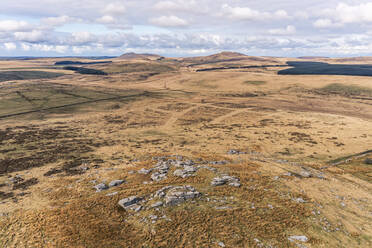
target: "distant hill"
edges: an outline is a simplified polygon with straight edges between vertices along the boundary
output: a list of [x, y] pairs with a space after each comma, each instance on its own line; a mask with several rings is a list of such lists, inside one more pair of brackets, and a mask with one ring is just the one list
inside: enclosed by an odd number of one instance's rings
[[330, 57], [315, 56], [301, 56], [303, 57], [298, 57], [298, 59], [327, 59]]
[[249, 56], [241, 53], [225, 51], [220, 53], [214, 54], [207, 56], [192, 57], [188, 58], [184, 58], [183, 61], [186, 62], [193, 63], [188, 66], [195, 66], [199, 65], [216, 63], [225, 62], [229, 62], [240, 61], [244, 60], [245, 61], [264, 62], [268, 62], [273, 63], [278, 62], [271, 58], [260, 57], [254, 56]]
[[139, 54], [135, 53], [131, 52], [133, 53], [126, 53], [116, 58], [120, 59], [131, 60], [135, 59], [152, 60], [160, 60], [165, 57], [163, 57], [159, 55], [153, 54]]

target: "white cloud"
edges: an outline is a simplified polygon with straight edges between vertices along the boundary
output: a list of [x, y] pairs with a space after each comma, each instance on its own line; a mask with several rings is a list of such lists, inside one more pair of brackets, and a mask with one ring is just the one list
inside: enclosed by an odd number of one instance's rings
[[41, 22], [46, 25], [51, 26], [60, 26], [65, 24], [74, 20], [74, 18], [72, 18], [66, 15], [61, 15], [63, 16], [54, 17], [50, 17], [42, 19]]
[[287, 19], [291, 17], [288, 14], [285, 10], [278, 10], [274, 13], [266, 12], [259, 11], [248, 7], [232, 7], [227, 4], [222, 5], [222, 10], [224, 14], [225, 15], [232, 19], [241, 20], [262, 21], [273, 19]]
[[71, 42], [74, 44], [79, 44], [81, 45], [93, 42], [95, 41], [95, 36], [91, 33], [86, 31], [82, 31], [80, 32], [74, 32], [72, 33], [72, 37]]
[[319, 28], [327, 28], [340, 26], [340, 25], [333, 22], [332, 20], [328, 19], [319, 19], [317, 20], [313, 23], [313, 25], [314, 27]]
[[[372, 55], [372, 4], [371, 0], [304, 0], [300, 1], [286, 0], [265, 0], [257, 1], [235, 0], [228, 1], [223, 0], [106, 0], [1, 0], [2, 17], [7, 16], [4, 20], [0, 19], [0, 49], [7, 53], [4, 43], [15, 43], [16, 49], [8, 53], [21, 55], [25, 53], [36, 55], [40, 53], [44, 55], [62, 53], [90, 55], [97, 54], [119, 53], [126, 50], [154, 52], [182, 55], [214, 52], [224, 50], [233, 50], [262, 55], [313, 54], [337, 54], [345, 52], [361, 55]], [[187, 27], [183, 34], [176, 28]], [[319, 28], [327, 31], [319, 32]], [[333, 37], [339, 37], [338, 41]]]
[[115, 18], [109, 15], [105, 15], [101, 17], [96, 20], [100, 23], [106, 24], [113, 23], [115, 22]]
[[150, 19], [150, 23], [157, 26], [166, 27], [184, 27], [188, 25], [188, 22], [176, 16], [172, 15], [170, 16], [163, 16], [156, 18], [154, 18]]
[[261, 20], [268, 19], [270, 18], [270, 14], [266, 12], [260, 12], [247, 7], [232, 7], [225, 3], [222, 7], [223, 12], [225, 12], [228, 16], [229, 17], [233, 19], [244, 20]]
[[16, 31], [22, 31], [26, 30], [30, 28], [30, 26], [27, 22], [23, 21], [7, 20], [2, 20], [4, 21], [0, 21], [0, 32], [3, 31], [13, 32]]
[[172, 11], [170, 12], [179, 11], [184, 11], [196, 13], [205, 12], [205, 1], [185, 0], [174, 0], [172, 1], [161, 1], [156, 3], [153, 7], [156, 11]]
[[294, 34], [296, 33], [296, 29], [295, 26], [291, 25], [288, 25], [286, 28], [282, 29], [270, 29], [269, 32], [270, 34], [275, 35], [289, 35]]
[[126, 8], [123, 4], [119, 2], [114, 2], [116, 3], [110, 3], [104, 7], [106, 8], [103, 9], [103, 13], [109, 15], [122, 15], [126, 13]]
[[5, 49], [9, 51], [14, 50], [17, 48], [16, 44], [11, 42], [7, 42], [9, 43], [4, 43], [4, 45]]
[[45, 33], [41, 32], [43, 31], [35, 30], [30, 31], [32, 32], [15, 32], [14, 35], [15, 39], [18, 41], [34, 42], [38, 42], [43, 41], [46, 37]]
[[355, 23], [372, 22], [372, 2], [369, 2], [371, 3], [367, 3], [353, 6], [347, 4], [341, 3], [338, 5], [335, 11], [336, 18], [342, 22], [343, 23]]
[[323, 28], [330, 27], [338, 27], [342, 26], [346, 24], [357, 24], [355, 23], [363, 24], [372, 23], [372, 2], [368, 3], [362, 3], [358, 5], [349, 5], [344, 3], [340, 3], [334, 8], [328, 8], [322, 11], [321, 10], [321, 15], [325, 18], [318, 19], [314, 24], [315, 27]]
[[155, 9], [158, 10], [178, 10], [180, 9], [180, 5], [176, 3], [173, 1], [159, 1], [161, 2], [157, 2], [154, 6]]
[[27, 44], [23, 43], [21, 45], [22, 50], [25, 51], [30, 51], [31, 50], [31, 46]]

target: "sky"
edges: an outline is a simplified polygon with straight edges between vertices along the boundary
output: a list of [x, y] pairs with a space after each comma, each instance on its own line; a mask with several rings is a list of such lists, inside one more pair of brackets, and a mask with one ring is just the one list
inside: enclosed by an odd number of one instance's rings
[[286, 0], [136, 0], [1, 0], [0, 13], [0, 56], [114, 56], [129, 52], [151, 53], [174, 57], [206, 55], [224, 51], [234, 51], [256, 56], [280, 56], [284, 57], [315, 56], [345, 57], [350, 56], [372, 56], [372, 1], [358, 0], [304, 0], [298, 1]]

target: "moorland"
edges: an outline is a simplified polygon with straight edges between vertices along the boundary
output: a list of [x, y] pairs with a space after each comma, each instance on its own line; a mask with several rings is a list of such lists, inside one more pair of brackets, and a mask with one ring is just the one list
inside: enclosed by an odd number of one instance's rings
[[371, 76], [372, 58], [324, 58], [312, 57], [294, 58], [256, 57], [230, 52], [225, 52], [214, 55], [186, 58], [170, 58], [149, 54], [128, 54], [115, 58], [62, 58], [0, 59], [0, 247], [98, 247], [156, 247], [370, 247], [372, 236], [372, 186], [372, 80]]

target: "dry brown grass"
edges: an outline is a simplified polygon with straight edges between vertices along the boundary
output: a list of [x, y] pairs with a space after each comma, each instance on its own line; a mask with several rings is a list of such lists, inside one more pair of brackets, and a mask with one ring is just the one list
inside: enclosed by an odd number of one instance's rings
[[[8, 214], [0, 217], [0, 247], [98, 247], [171, 247], [216, 247], [221, 240], [228, 247], [256, 247], [255, 238], [277, 247], [295, 247], [286, 238], [291, 235], [305, 235], [310, 238], [307, 247], [368, 247], [371, 243], [371, 167], [363, 164], [363, 158], [325, 169], [328, 161], [372, 149], [372, 113], [369, 99], [356, 99], [336, 94], [320, 95], [315, 90], [334, 83], [370, 88], [370, 79], [365, 77], [321, 76], [279, 76], [273, 71], [262, 70], [251, 72], [236, 71], [195, 73], [187, 68], [182, 68], [176, 73], [162, 73], [149, 79], [139, 78], [148, 72], [128, 72], [124, 75], [94, 76], [71, 75], [47, 81], [64, 85], [114, 94], [118, 92], [147, 92], [146, 95], [59, 111], [35, 113], [1, 120], [1, 149], [0, 160], [35, 156], [35, 167], [0, 175], [0, 191], [14, 196], [0, 201], [0, 213]], [[176, 154], [205, 161], [228, 161], [226, 165], [210, 165], [221, 171], [241, 178], [242, 188], [232, 188], [227, 186], [211, 187], [210, 180], [217, 175], [205, 169], [198, 170], [196, 177], [183, 179], [172, 176], [173, 168], [165, 181], [143, 185], [151, 176], [128, 173], [132, 170], [151, 167], [156, 163], [151, 157]], [[118, 200], [131, 195], [149, 195], [165, 185], [184, 185], [191, 184], [203, 194], [203, 198], [174, 207], [164, 208], [156, 215], [168, 217], [173, 221], [161, 220], [153, 224], [141, 222], [142, 218], [155, 212], [145, 210], [133, 216], [117, 207]], [[107, 181], [123, 178], [127, 183], [105, 192], [95, 193], [90, 180]], [[20, 173], [26, 180], [37, 178], [39, 183], [26, 189], [12, 189], [8, 177]], [[298, 172], [301, 168], [299, 164], [325, 173], [326, 179], [285, 176], [285, 172]], [[51, 149], [53, 145], [70, 148], [55, 160], [45, 161], [35, 155]], [[49, 171], [68, 167], [81, 158], [89, 161], [90, 170], [76, 174], [80, 164], [49, 177], [43, 175]], [[50, 65], [55, 62], [50, 59], [32, 61], [17, 61], [10, 65], [16, 67], [30, 67]], [[43, 130], [54, 130], [61, 136], [53, 137], [43, 135]], [[227, 155], [228, 149], [237, 149], [247, 154]], [[300, 197], [307, 203], [297, 203], [291, 199]], [[68, 126], [72, 131], [65, 130], [61, 135], [60, 126]], [[227, 205], [232, 209], [217, 209], [214, 207]], [[117, 191], [117, 195], [108, 197], [104, 194]], [[33, 132], [19, 126], [33, 126]], [[8, 136], [10, 131], [17, 133], [12, 139]], [[83, 146], [89, 148], [82, 152], [76, 149]], [[94, 159], [103, 159], [102, 163], [95, 164]], [[279, 159], [297, 163], [278, 162]], [[0, 67], [5, 68], [6, 64], [0, 61]], [[27, 138], [17, 143], [18, 137]], [[327, 227], [324, 217], [332, 226]], [[319, 210], [321, 215], [310, 213]], [[286, 59], [277, 59], [281, 64]], [[1, 85], [9, 87], [9, 82]]]

